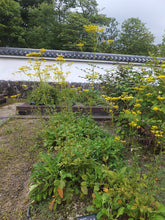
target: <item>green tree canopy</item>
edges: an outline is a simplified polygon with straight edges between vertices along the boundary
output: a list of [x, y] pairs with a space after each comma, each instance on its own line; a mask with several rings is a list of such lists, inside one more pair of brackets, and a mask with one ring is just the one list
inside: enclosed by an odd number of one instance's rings
[[16, 2], [13, 0], [1, 0], [0, 3], [0, 45], [3, 46], [21, 47], [25, 45], [24, 35], [24, 31], [22, 27], [21, 27], [23, 22], [21, 16], [20, 6], [18, 2]]
[[119, 50], [123, 53], [129, 54], [144, 55], [148, 55], [150, 51], [151, 53], [153, 49], [154, 35], [148, 30], [143, 22], [141, 22], [141, 20], [137, 18], [129, 18], [122, 23], [121, 30], [119, 37], [119, 43], [120, 47]]
[[160, 47], [160, 55], [163, 57], [165, 57], [165, 32], [164, 30], [164, 35], [162, 37], [162, 42], [159, 47]]

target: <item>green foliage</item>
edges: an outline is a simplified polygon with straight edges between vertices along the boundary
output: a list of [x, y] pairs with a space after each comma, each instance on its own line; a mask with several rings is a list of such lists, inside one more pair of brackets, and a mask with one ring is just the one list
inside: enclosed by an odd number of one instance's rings
[[24, 35], [25, 31], [24, 30], [21, 26], [23, 22], [21, 15], [20, 7], [19, 3], [18, 3], [13, 0], [4, 0], [0, 1], [0, 45], [4, 47], [8, 46], [17, 47], [21, 47], [25, 45]]
[[42, 156], [42, 162], [36, 165], [32, 171], [31, 182], [32, 183], [30, 193], [31, 198], [38, 201], [48, 198], [52, 196], [55, 197], [54, 208], [63, 201], [69, 201], [72, 197], [74, 193], [77, 194], [88, 195], [91, 188], [93, 188], [97, 182], [102, 182], [104, 178], [102, 171], [107, 165], [113, 169], [116, 169], [122, 166], [123, 162], [121, 152], [123, 145], [114, 141], [113, 137], [106, 133], [100, 128], [95, 123], [90, 117], [77, 118], [73, 113], [64, 114], [64, 112], [56, 114], [50, 119], [49, 126], [45, 131], [44, 138], [45, 136], [45, 145], [51, 150], [55, 149], [57, 152], [53, 157], [53, 150], [51, 154]]
[[52, 4], [49, 4], [44, 2], [37, 7], [29, 7], [28, 12], [28, 20], [29, 18], [28, 26], [28, 30], [26, 35], [26, 39], [28, 47], [37, 48], [45, 48], [50, 49], [54, 47], [54, 44], [56, 44], [56, 41], [54, 36], [58, 34], [57, 33], [56, 29], [58, 26], [58, 24], [55, 18], [55, 12], [53, 6], [52, 8]]
[[122, 53], [140, 55], [149, 55], [149, 52], [152, 52], [152, 50], [154, 38], [153, 34], [146, 28], [144, 23], [142, 22], [137, 18], [129, 18], [122, 23], [121, 32], [119, 36], [119, 40], [121, 48], [121, 51]]
[[32, 90], [31, 93], [29, 93], [27, 98], [29, 103], [32, 103], [38, 105], [52, 105], [57, 104], [58, 100], [57, 102], [57, 91], [54, 86], [49, 85], [46, 83], [41, 83], [38, 87]]
[[93, 193], [93, 197], [92, 206], [88, 207], [88, 210], [94, 212], [98, 213], [97, 216], [98, 219], [117, 219], [124, 214], [130, 219], [141, 219], [148, 220], [156, 218], [160, 216], [165, 217], [165, 211], [164, 213], [165, 208], [161, 203], [156, 202], [152, 195], [153, 193], [150, 192], [150, 189], [147, 189], [148, 182], [152, 181], [153, 186], [155, 184], [153, 179], [147, 178], [147, 174], [135, 174], [132, 168], [128, 168], [124, 167], [116, 172], [106, 170], [102, 171], [107, 174], [106, 180], [108, 181], [104, 185], [100, 186], [99, 184], [95, 188]]
[[148, 68], [146, 67], [142, 68], [140, 72], [128, 67], [119, 69], [122, 71], [113, 72], [115, 76], [115, 81], [108, 76], [102, 77], [102, 83], [105, 88], [105, 99], [108, 100], [109, 104], [113, 106], [116, 105], [118, 106], [118, 115], [115, 119], [117, 123], [117, 126], [119, 126], [118, 131], [125, 135], [138, 140], [142, 140], [145, 147], [152, 144], [154, 147], [154, 152], [156, 147], [162, 150], [164, 147], [165, 140], [164, 136], [165, 126], [165, 114], [164, 101], [165, 99], [164, 68], [158, 67], [158, 60], [154, 60], [149, 64]]

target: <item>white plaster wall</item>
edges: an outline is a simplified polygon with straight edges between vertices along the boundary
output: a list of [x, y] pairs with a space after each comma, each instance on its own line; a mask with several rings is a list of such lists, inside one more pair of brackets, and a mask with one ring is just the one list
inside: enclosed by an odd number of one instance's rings
[[[67, 81], [72, 82], [86, 82], [87, 80], [81, 77], [85, 77], [86, 74], [91, 74], [93, 70], [98, 73], [103, 74], [104, 74], [108, 71], [110, 74], [116, 70], [119, 64], [119, 63], [109, 62], [103, 61], [96, 61], [94, 64], [93, 61], [81, 60], [77, 60], [73, 59], [75, 60], [66, 60], [66, 61], [63, 65], [63, 72], [71, 71], [67, 78]], [[27, 77], [25, 74], [21, 73], [16, 73], [19, 69], [20, 67], [29, 65], [27, 61], [29, 60], [25, 57], [11, 56], [6, 56], [0, 55], [0, 80], [23, 81], [22, 80], [28, 81], [29, 80], [35, 80], [37, 79]], [[46, 62], [43, 64], [56, 64], [56, 61], [52, 58], [46, 58]], [[135, 64], [137, 69], [141, 69], [140, 65]], [[120, 64], [124, 65], [126, 65], [129, 63], [121, 63]], [[67, 65], [72, 62], [75, 62], [71, 65]], [[35, 73], [32, 71], [30, 71], [30, 73]], [[92, 66], [94, 65], [95, 67]]]

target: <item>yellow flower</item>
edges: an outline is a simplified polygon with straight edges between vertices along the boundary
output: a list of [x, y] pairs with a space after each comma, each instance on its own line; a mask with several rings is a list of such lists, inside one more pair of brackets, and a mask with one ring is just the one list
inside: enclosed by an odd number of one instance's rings
[[141, 99], [137, 99], [136, 102], [141, 102], [143, 100]]
[[153, 110], [156, 111], [163, 111], [158, 107], [154, 107]]
[[133, 89], [140, 91], [143, 91], [145, 89], [137, 87], [133, 87]]
[[113, 43], [114, 40], [108, 40], [109, 45], [110, 44]]
[[128, 124], [132, 127], [136, 127], [137, 125], [138, 124], [133, 121], [132, 121]]
[[24, 85], [23, 83], [22, 87], [26, 88], [27, 86], [28, 85]]
[[161, 75], [156, 78], [160, 79], [165, 79], [165, 75]]
[[7, 96], [3, 97], [6, 99], [9, 97]]
[[129, 100], [135, 98], [132, 96], [126, 96], [120, 99], [124, 100]]
[[42, 48], [40, 50], [41, 53], [45, 53], [46, 51], [46, 49]]
[[113, 113], [113, 110], [109, 110], [109, 113]]
[[164, 100], [165, 98], [164, 97], [158, 96], [157, 99], [160, 100]]
[[99, 26], [93, 25], [85, 25], [83, 26], [87, 32], [102, 32], [106, 29], [104, 28], [103, 27], [99, 29]]
[[139, 114], [141, 114], [141, 111], [138, 110], [136, 113]]
[[35, 52], [33, 52], [25, 55], [28, 57], [33, 56], [40, 56], [41, 55], [40, 51], [39, 53]]
[[149, 77], [145, 80], [147, 80], [147, 82], [154, 82], [154, 78], [153, 77]]
[[152, 93], [147, 93], [146, 96], [152, 96]]
[[9, 97], [13, 98], [16, 98], [18, 96], [16, 95], [13, 95]]
[[85, 45], [82, 43], [77, 44], [78, 47], [83, 47]]
[[165, 64], [164, 64], [160, 66], [163, 68], [165, 68]]
[[114, 105], [113, 108], [118, 109], [120, 107], [118, 105]]
[[66, 61], [63, 59], [64, 55], [57, 55], [56, 59], [54, 60], [57, 61]]
[[84, 92], [89, 92], [89, 89], [84, 89]]
[[141, 107], [141, 105], [139, 104], [135, 104], [134, 107], [137, 108]]
[[106, 40], [101, 41], [104, 43], [106, 43]]

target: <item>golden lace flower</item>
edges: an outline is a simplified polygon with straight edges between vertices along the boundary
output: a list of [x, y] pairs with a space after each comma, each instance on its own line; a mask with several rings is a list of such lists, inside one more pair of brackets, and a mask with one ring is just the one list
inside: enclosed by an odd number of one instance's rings
[[164, 100], [165, 98], [164, 97], [158, 96], [157, 99], [160, 100]]
[[130, 100], [134, 98], [133, 96], [126, 96], [120, 99], [124, 100]]
[[136, 127], [137, 125], [138, 124], [133, 121], [132, 121], [128, 124], [132, 127]]
[[112, 111], [110, 108], [109, 113], [113, 113], [113, 109]]
[[138, 87], [134, 87], [131, 89], [134, 89], [138, 91], [143, 91], [145, 89]]
[[103, 27], [99, 29], [99, 26], [93, 25], [85, 25], [83, 26], [87, 32], [102, 32], [106, 29], [104, 28]]
[[159, 79], [165, 79], [165, 75], [160, 75], [156, 78]]
[[160, 108], [155, 106], [153, 109], [155, 111], [162, 111]]
[[152, 93], [147, 93], [146, 96], [152, 96]]
[[109, 45], [110, 44], [113, 43], [114, 40], [108, 40]]
[[66, 61], [64, 59], [64, 55], [57, 55], [57, 56], [55, 60], [56, 61]]
[[138, 110], [136, 113], [139, 114], [141, 114], [141, 111]]
[[14, 95], [10, 96], [10, 98], [16, 98], [17, 96], [18, 95]]
[[139, 104], [135, 104], [134, 107], [137, 108], [141, 107], [142, 106], [138, 103]]
[[78, 47], [83, 47], [85, 45], [82, 43], [77, 44]]
[[41, 53], [45, 53], [46, 51], [46, 49], [42, 48], [40, 50]]
[[118, 109], [120, 107], [118, 105], [114, 105], [113, 107], [114, 109]]
[[33, 52], [25, 55], [28, 57], [35, 56], [40, 56], [41, 54], [41, 52], [36, 53], [38, 52]]
[[145, 80], [147, 80], [147, 82], [154, 82], [154, 78], [153, 77], [149, 77]]

